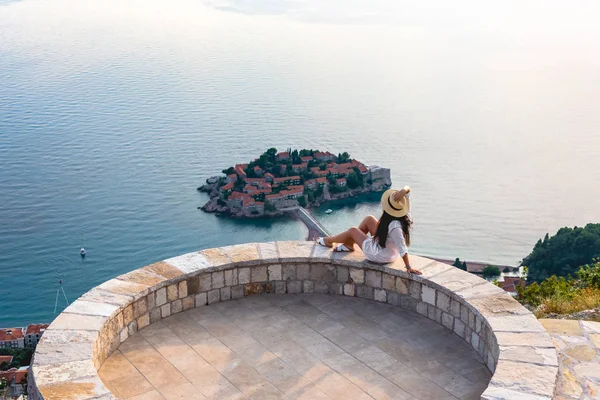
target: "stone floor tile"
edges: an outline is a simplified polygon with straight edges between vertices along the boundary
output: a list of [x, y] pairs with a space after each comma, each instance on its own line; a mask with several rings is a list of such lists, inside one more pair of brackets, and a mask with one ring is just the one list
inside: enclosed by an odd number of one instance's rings
[[127, 397], [127, 398], [123, 397], [124, 400], [164, 400], [165, 398], [156, 390], [152, 390], [147, 392], [146, 392], [136, 396], [131, 397]]
[[266, 346], [270, 351], [285, 362], [291, 362], [297, 359], [310, 354], [306, 349], [290, 339]]
[[248, 398], [255, 400], [282, 400], [286, 399], [285, 394], [278, 389], [273, 385], [268, 382], [253, 386], [251, 389], [248, 389]]
[[139, 373], [130, 361], [118, 350], [110, 356], [104, 363], [99, 373], [100, 378], [104, 381], [109, 381], [133, 374]]
[[352, 399], [372, 399], [372, 397], [367, 394], [362, 390], [339, 374], [335, 373], [325, 375], [314, 383], [332, 399], [345, 399], [343, 400]]
[[443, 399], [452, 396], [452, 394], [448, 392], [433, 382], [417, 372], [413, 371], [405, 371], [390, 377], [389, 380], [411, 395], [419, 399]]
[[181, 385], [169, 387], [161, 390], [160, 391], [163, 396], [166, 400], [202, 400], [207, 399], [195, 386], [188, 382]]
[[227, 368], [222, 371], [223, 375], [237, 388], [246, 396], [251, 396], [253, 387], [269, 382], [258, 371], [243, 361], [241, 361], [234, 364], [230, 364]]
[[541, 323], [548, 332], [552, 334], [556, 334], [572, 336], [582, 336], [583, 334], [579, 321], [575, 320], [569, 320], [547, 319], [539, 319]]
[[[165, 319], [135, 334], [123, 343], [99, 372], [111, 391], [121, 394], [110, 378], [124, 378], [116, 371], [123, 370], [135, 374], [150, 386], [137, 385], [136, 389], [146, 393], [134, 394], [139, 397], [148, 392], [148, 398], [179, 398], [236, 399], [248, 398], [337, 399], [398, 399], [429, 398], [453, 400], [463, 397], [468, 399], [481, 394], [489, 382], [490, 376], [474, 351], [459, 338], [433, 322], [417, 314], [367, 300], [323, 295], [304, 294], [254, 296], [221, 304], [192, 309]], [[565, 349], [580, 344], [567, 337], [564, 341]], [[164, 396], [152, 389], [153, 384]]]
[[219, 340], [232, 350], [238, 352], [249, 346], [259, 344], [253, 337], [242, 331], [219, 337]]
[[289, 391], [285, 393], [288, 398], [294, 400], [329, 400], [330, 398], [320, 389], [314, 384], [303, 379], [296, 385], [296, 386]]
[[122, 377], [110, 380], [109, 382], [111, 386], [115, 388], [119, 394], [125, 398], [136, 396], [150, 391], [154, 389], [153, 385], [140, 373], [136, 371], [138, 373], [132, 373]]
[[181, 385], [189, 381], [176, 369], [176, 368], [167, 362], [160, 364], [155, 364], [153, 369], [150, 371], [145, 371], [144, 376], [155, 388], [159, 388], [159, 392], [164, 388]]
[[314, 356], [320, 359], [325, 359], [337, 355], [345, 353], [342, 349], [331, 342], [327, 341], [328, 342], [321, 343], [306, 347], [306, 350]]
[[336, 372], [328, 366], [309, 353], [293, 360], [290, 364], [302, 377], [314, 383], [318, 382], [331, 374], [335, 374]]
[[221, 369], [231, 361], [239, 358], [236, 353], [235, 353], [221, 342], [215, 338], [210, 338], [200, 343], [197, 344], [192, 347], [200, 356], [217, 369]]
[[237, 353], [240, 357], [243, 360], [253, 367], [269, 362], [278, 358], [277, 356], [259, 343], [256, 344], [245, 347], [241, 350], [237, 351]]

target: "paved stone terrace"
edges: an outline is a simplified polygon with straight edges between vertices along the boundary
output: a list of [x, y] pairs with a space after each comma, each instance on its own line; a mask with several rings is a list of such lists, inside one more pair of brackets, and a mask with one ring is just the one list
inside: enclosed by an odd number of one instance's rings
[[245, 398], [268, 399], [437, 399], [479, 399], [489, 382], [490, 373], [471, 346], [442, 326], [416, 313], [382, 303], [356, 298], [318, 294], [254, 296], [192, 309], [156, 322], [128, 338], [106, 361], [99, 372], [101, 378], [111, 391], [121, 399], [238, 399]]
[[542, 319], [541, 322], [551, 335], [555, 346], [559, 354], [559, 383], [555, 400], [578, 399], [600, 399], [600, 323], [588, 321], [547, 319]]

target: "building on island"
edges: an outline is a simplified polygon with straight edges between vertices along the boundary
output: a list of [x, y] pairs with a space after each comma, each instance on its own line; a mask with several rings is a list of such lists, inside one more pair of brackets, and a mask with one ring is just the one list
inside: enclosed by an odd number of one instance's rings
[[6, 371], [0, 371], [0, 381], [5, 380], [8, 385], [8, 390], [6, 394], [9, 398], [17, 398], [25, 392], [24, 388], [27, 384], [27, 375], [29, 371], [29, 366], [24, 366], [19, 368], [12, 368]]
[[308, 204], [314, 201], [328, 200], [332, 198], [345, 197], [342, 193], [350, 190], [359, 189], [368, 191], [384, 189], [391, 184], [390, 170], [377, 166], [368, 167], [359, 161], [352, 159], [346, 154], [337, 156], [330, 152], [312, 151], [303, 150], [299, 152], [295, 150], [276, 153], [266, 153], [249, 164], [238, 164], [227, 170], [236, 172], [227, 174], [225, 178], [217, 179], [217, 200], [221, 206], [226, 205], [229, 211], [238, 216], [258, 216], [284, 209], [296, 207], [300, 204]]
[[5, 329], [0, 329], [0, 348], [25, 348], [25, 342], [22, 328], [7, 328]]
[[49, 324], [30, 324], [25, 328], [24, 342], [26, 348], [35, 348], [37, 345], [43, 333], [48, 328]]

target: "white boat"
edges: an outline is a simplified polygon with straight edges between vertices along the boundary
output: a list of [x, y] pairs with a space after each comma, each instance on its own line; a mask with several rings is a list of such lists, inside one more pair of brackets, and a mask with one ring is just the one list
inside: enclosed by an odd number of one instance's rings
[[80, 251], [81, 256], [84, 257], [86, 254], [86, 250], [82, 247]]
[[324, 212], [327, 214], [330, 214], [334, 211], [332, 209], [328, 209]]

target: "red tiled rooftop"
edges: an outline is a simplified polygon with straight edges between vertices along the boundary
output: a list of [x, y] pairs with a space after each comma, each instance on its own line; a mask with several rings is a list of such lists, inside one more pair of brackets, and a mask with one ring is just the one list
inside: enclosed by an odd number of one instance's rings
[[22, 328], [7, 328], [5, 329], [0, 329], [0, 341], [9, 341], [21, 339], [24, 337]]

